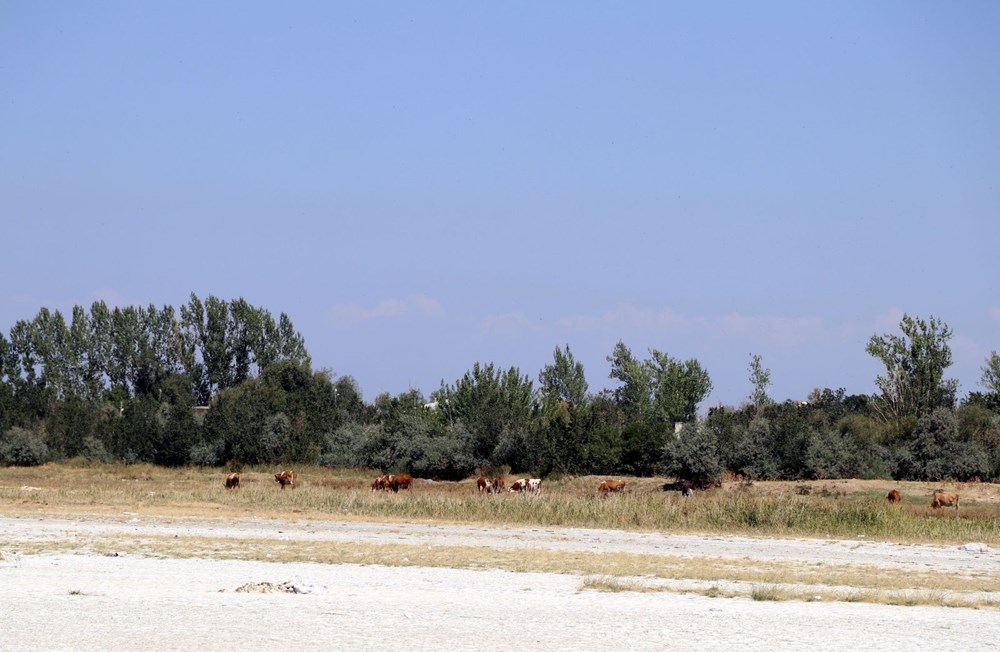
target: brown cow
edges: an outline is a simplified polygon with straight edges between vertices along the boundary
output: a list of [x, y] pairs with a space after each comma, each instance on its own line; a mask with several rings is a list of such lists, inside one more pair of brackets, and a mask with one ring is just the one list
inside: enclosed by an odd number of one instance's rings
[[505, 488], [505, 482], [503, 477], [494, 477], [492, 480], [492, 487], [494, 493], [501, 493]]
[[225, 483], [225, 489], [240, 488], [241, 486], [241, 475], [237, 471], [226, 476]]
[[297, 477], [295, 470], [286, 470], [274, 475], [275, 479], [280, 485], [282, 490], [284, 490], [286, 485], [290, 485], [294, 490]]
[[374, 479], [371, 486], [371, 491], [383, 490], [384, 491], [388, 490], [388, 475], [384, 475]]
[[493, 493], [493, 483], [488, 477], [484, 476], [480, 476], [477, 480], [477, 485], [479, 493]]
[[887, 493], [886, 497], [889, 503], [894, 504], [898, 504], [901, 500], [901, 496], [897, 489], [892, 489]]
[[959, 510], [959, 494], [952, 492], [947, 492], [939, 490], [934, 492], [931, 503], [931, 508], [936, 509], [940, 507], [954, 507], [957, 513]]
[[402, 489], [409, 490], [414, 479], [408, 474], [388, 475], [388, 487], [395, 493]]
[[601, 482], [598, 488], [598, 493], [601, 497], [605, 497], [610, 493], [623, 493], [626, 485], [626, 481], [620, 480], [606, 480]]

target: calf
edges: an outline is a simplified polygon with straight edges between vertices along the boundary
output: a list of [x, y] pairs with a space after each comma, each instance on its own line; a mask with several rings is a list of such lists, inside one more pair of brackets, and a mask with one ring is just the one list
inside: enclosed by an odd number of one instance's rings
[[605, 497], [610, 493], [624, 493], [626, 482], [622, 480], [606, 480], [601, 482], [598, 488], [598, 493], [601, 497]]
[[899, 504], [901, 500], [901, 496], [897, 489], [892, 489], [887, 493], [886, 498], [890, 504]]
[[957, 513], [959, 510], [959, 494], [953, 492], [935, 491], [932, 497], [931, 508], [936, 509], [940, 507], [954, 507]]
[[234, 472], [226, 476], [225, 483], [225, 489], [240, 488], [241, 486], [241, 477], [239, 472]]
[[282, 490], [284, 490], [286, 485], [290, 485], [294, 490], [297, 477], [295, 470], [287, 470], [274, 475], [275, 479], [280, 485]]

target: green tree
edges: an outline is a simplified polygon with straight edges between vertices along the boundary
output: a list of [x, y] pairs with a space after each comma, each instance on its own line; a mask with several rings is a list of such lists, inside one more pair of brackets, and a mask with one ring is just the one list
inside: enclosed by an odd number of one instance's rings
[[556, 346], [553, 355], [554, 359], [552, 363], [543, 367], [539, 374], [539, 386], [540, 392], [544, 399], [554, 404], [563, 401], [575, 406], [582, 406], [587, 402], [588, 394], [588, 387], [582, 363], [576, 361], [568, 345], [562, 350]]
[[232, 382], [232, 371], [230, 361], [229, 349], [226, 338], [230, 331], [229, 322], [229, 307], [227, 302], [210, 295], [204, 303], [205, 324], [201, 325], [201, 347], [202, 359], [205, 366], [209, 387], [213, 395], [222, 389], [234, 386]]
[[952, 355], [948, 342], [952, 335], [951, 329], [943, 322], [932, 317], [927, 321], [904, 314], [900, 324], [903, 335], [887, 334], [880, 336], [873, 335], [866, 348], [867, 352], [881, 361], [886, 369], [886, 374], [876, 377], [876, 384], [882, 392], [874, 407], [884, 420], [896, 420], [907, 415], [922, 416], [940, 407], [954, 408], [957, 381], [944, 379], [944, 372], [952, 364]]
[[694, 421], [697, 416], [697, 406], [711, 393], [712, 385], [708, 372], [694, 358], [683, 362], [654, 349], [650, 349], [651, 359], [645, 363], [653, 395], [655, 421], [667, 431], [672, 431], [675, 423], [686, 423]]
[[753, 388], [749, 398], [751, 404], [758, 407], [762, 407], [774, 403], [768, 393], [768, 388], [771, 384], [771, 370], [763, 367], [761, 356], [757, 354], [752, 354], [748, 369], [750, 373], [749, 379]]
[[585, 427], [585, 415], [588, 409], [588, 387], [582, 363], [576, 361], [568, 345], [563, 349], [555, 348], [553, 363], [545, 366], [539, 373], [540, 393], [542, 397], [542, 411], [537, 432], [531, 442], [532, 466], [542, 472], [558, 471], [562, 472], [583, 473], [589, 470], [585, 457], [588, 440], [588, 433]]
[[448, 424], [460, 423], [471, 433], [473, 441], [472, 453], [477, 467], [494, 466], [508, 462], [500, 458], [501, 435], [506, 432], [520, 436], [529, 431], [535, 411], [535, 395], [532, 381], [514, 366], [502, 372], [491, 363], [482, 366], [478, 362], [453, 385], [442, 384], [438, 394], [438, 408]]
[[994, 350], [987, 359], [986, 363], [982, 369], [982, 374], [980, 384], [984, 387], [993, 392], [1000, 392], [1000, 355]]
[[628, 420], [645, 420], [651, 410], [652, 382], [649, 366], [642, 363], [635, 358], [630, 349], [620, 340], [615, 346], [612, 354], [606, 358], [611, 365], [609, 377], [622, 383], [613, 390], [613, 396], [616, 403]]
[[195, 398], [189, 381], [184, 375], [173, 375], [164, 380], [160, 394], [159, 429], [153, 453], [153, 461], [163, 466], [179, 466], [189, 462], [193, 446], [200, 440], [200, 427], [194, 415]]

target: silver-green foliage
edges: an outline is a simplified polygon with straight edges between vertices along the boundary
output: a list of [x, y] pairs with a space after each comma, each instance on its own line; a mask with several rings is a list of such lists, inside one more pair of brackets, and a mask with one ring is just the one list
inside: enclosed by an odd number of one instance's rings
[[38, 433], [19, 427], [12, 427], [0, 436], [0, 463], [13, 466], [37, 466], [47, 461], [49, 454], [49, 450], [42, 436]]

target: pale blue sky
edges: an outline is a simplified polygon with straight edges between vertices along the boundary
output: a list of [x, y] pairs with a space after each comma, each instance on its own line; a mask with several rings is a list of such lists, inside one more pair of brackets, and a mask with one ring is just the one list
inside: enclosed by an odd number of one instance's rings
[[305, 338], [315, 365], [357, 378], [366, 399], [415, 387], [427, 394], [480, 362], [517, 367], [534, 379], [556, 346], [570, 345], [594, 390], [610, 385], [606, 357], [620, 338], [642, 359], [650, 347], [706, 366], [716, 387], [707, 404], [738, 404], [749, 394], [748, 357], [757, 352], [772, 371], [774, 399], [803, 398], [816, 386], [871, 393], [881, 365], [863, 351], [871, 334], [897, 331], [903, 311], [949, 323], [960, 395], [977, 390], [981, 365], [1000, 342], [1000, 4], [995, 2], [679, 3], [538, 2], [166, 3], [0, 2], [0, 204], [4, 267], [0, 289], [0, 331], [45, 307], [67, 311], [77, 303], [183, 305], [192, 290], [288, 313]]

